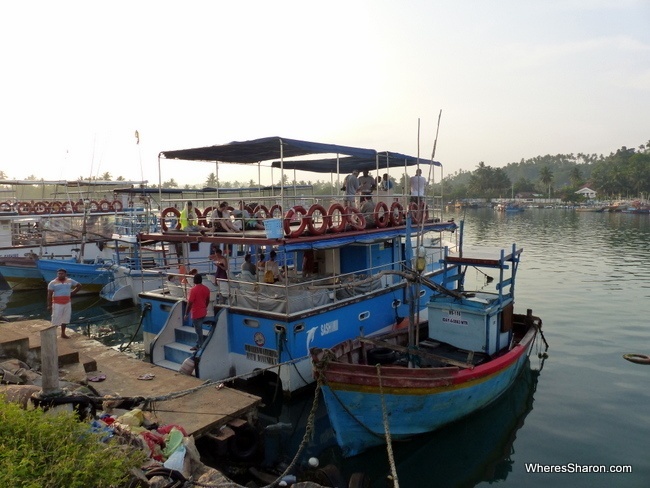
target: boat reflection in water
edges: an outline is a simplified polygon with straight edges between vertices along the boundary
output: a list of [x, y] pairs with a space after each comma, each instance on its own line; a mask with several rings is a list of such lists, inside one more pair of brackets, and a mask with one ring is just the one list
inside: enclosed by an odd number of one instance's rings
[[[533, 398], [541, 368], [533, 371], [527, 364], [510, 389], [489, 406], [433, 433], [415, 437], [409, 441], [393, 444], [393, 452], [400, 486], [434, 486], [438, 488], [451, 487], [472, 487], [481, 482], [504, 481], [512, 470], [514, 462], [512, 456], [515, 451], [514, 444], [518, 430], [524, 425], [525, 418], [533, 409]], [[344, 460], [345, 472], [364, 471], [372, 478], [374, 486], [386, 486], [386, 478], [390, 474], [385, 447], [377, 447], [355, 457]]]

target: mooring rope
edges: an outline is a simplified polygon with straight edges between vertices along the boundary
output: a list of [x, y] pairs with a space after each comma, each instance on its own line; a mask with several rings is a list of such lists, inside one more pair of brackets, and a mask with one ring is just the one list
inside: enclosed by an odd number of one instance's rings
[[381, 365], [377, 364], [376, 366], [381, 400], [383, 421], [389, 461], [394, 488], [399, 488], [399, 484], [392, 447], [392, 443], [390, 434], [388, 418], [383, 389], [381, 374]]

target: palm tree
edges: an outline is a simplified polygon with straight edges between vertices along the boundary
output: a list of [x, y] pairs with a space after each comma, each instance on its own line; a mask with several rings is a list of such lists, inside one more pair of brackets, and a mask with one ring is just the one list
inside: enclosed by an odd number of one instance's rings
[[575, 187], [579, 186], [582, 182], [582, 174], [579, 167], [575, 166], [571, 171], [569, 177], [570, 180], [573, 187]]
[[549, 201], [551, 197], [551, 184], [553, 180], [554, 176], [552, 171], [547, 165], [541, 169], [539, 178], [542, 184], [548, 187]]

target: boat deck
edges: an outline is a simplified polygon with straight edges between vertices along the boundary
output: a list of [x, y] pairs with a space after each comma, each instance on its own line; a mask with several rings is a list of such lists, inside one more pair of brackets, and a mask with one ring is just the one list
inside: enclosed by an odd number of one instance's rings
[[[60, 377], [74, 383], [85, 383], [87, 379], [105, 375], [105, 380], [88, 383], [101, 395], [132, 397], [158, 398], [201, 386], [205, 382], [193, 376], [184, 375], [134, 358], [67, 328], [69, 339], [62, 339], [57, 335], [57, 346], [59, 358]], [[178, 398], [154, 402], [155, 413], [163, 424], [177, 424], [183, 426], [189, 435], [199, 437], [226, 424], [234, 418], [240, 418], [253, 414], [261, 399], [253, 395], [216, 384], [212, 384]], [[51, 326], [46, 320], [27, 320], [0, 324], [0, 357], [16, 357], [24, 361], [28, 357], [40, 357], [41, 331]], [[21, 349], [25, 355], [25, 359], [19, 357]], [[152, 375], [152, 379], [144, 380], [145, 375]]]

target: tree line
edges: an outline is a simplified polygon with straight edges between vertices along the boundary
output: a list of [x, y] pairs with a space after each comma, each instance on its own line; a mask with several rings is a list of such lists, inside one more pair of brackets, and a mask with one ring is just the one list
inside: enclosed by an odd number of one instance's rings
[[[480, 161], [474, 171], [459, 171], [432, 185], [429, 192], [436, 195], [443, 195], [446, 200], [460, 200], [466, 198], [483, 198], [487, 199], [508, 198], [517, 194], [533, 194], [548, 198], [558, 198], [572, 203], [581, 199], [575, 192], [586, 185], [597, 193], [599, 199], [632, 198], [647, 198], [650, 193], [650, 141], [636, 148], [622, 147], [606, 156], [594, 154], [563, 154], [539, 156], [510, 163], [503, 167], [491, 167]], [[202, 184], [180, 186], [173, 178], [162, 183], [162, 188], [180, 188], [188, 190], [197, 190], [205, 187], [238, 188], [256, 188], [260, 185], [253, 180], [243, 182], [217, 181], [215, 173], [210, 173]], [[339, 185], [335, 182], [316, 180], [291, 181], [286, 174], [275, 185], [311, 185], [310, 195], [337, 195]], [[408, 175], [404, 174], [397, 178], [392, 178], [397, 193], [408, 193]], [[113, 181], [113, 176], [107, 172], [96, 178], [78, 177], [78, 181]], [[0, 179], [7, 179], [5, 172], [0, 170]], [[39, 181], [36, 176], [30, 175], [27, 180]], [[118, 176], [114, 181], [126, 181], [122, 176]], [[152, 188], [159, 186], [153, 183]]]

